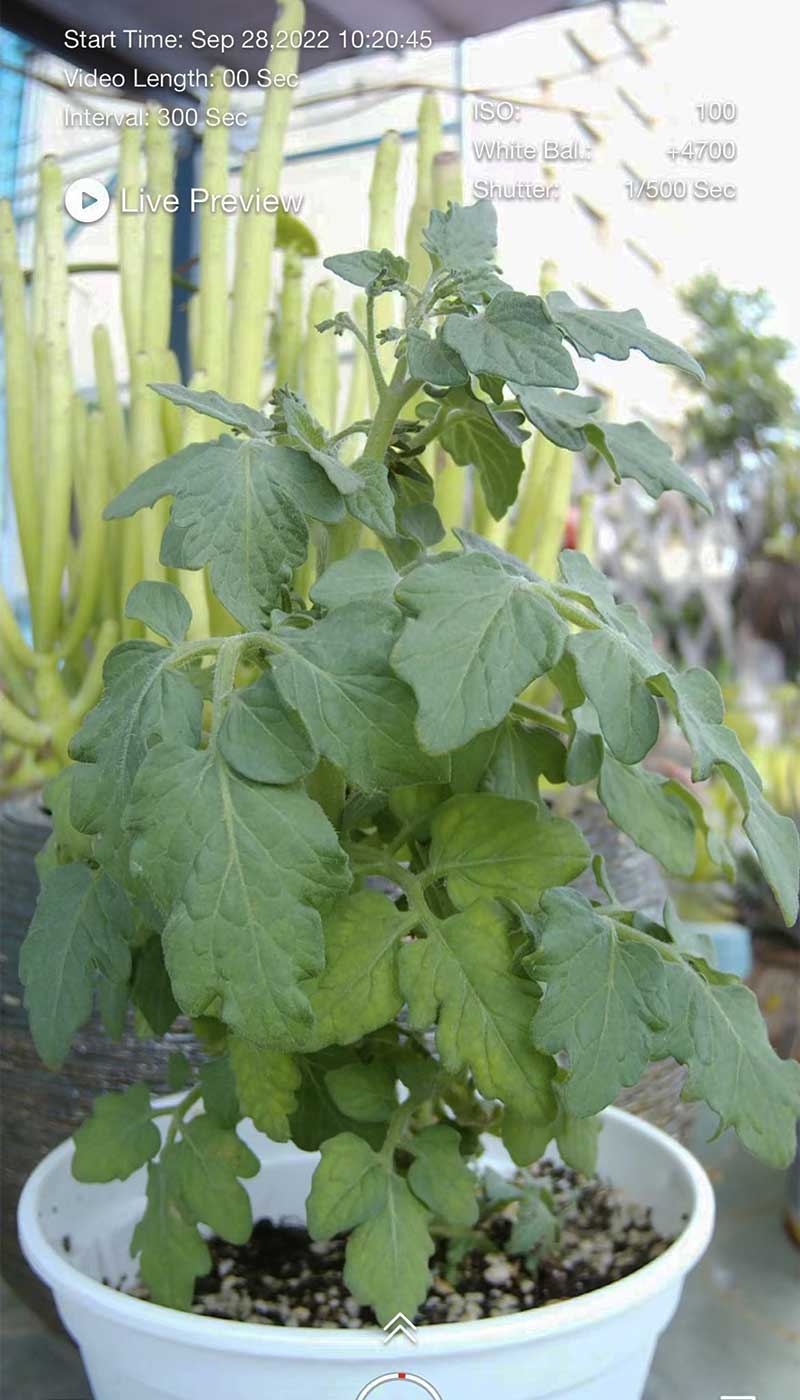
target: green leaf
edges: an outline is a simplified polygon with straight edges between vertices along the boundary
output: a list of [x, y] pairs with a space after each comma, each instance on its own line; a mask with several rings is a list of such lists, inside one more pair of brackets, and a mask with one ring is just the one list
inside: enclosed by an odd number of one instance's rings
[[300, 1071], [292, 1056], [284, 1052], [260, 1047], [239, 1036], [231, 1036], [229, 1044], [230, 1063], [233, 1070], [240, 1107], [243, 1114], [251, 1118], [256, 1128], [277, 1143], [289, 1140], [291, 1133], [289, 1120], [297, 1105], [297, 1093], [301, 1080]]
[[449, 760], [433, 758], [420, 749], [414, 730], [416, 710], [412, 691], [391, 671], [389, 657], [402, 627], [403, 617], [394, 605], [375, 603], [366, 613], [360, 601], [338, 608], [308, 629], [281, 627], [274, 636], [284, 650], [273, 659], [272, 671], [283, 702], [298, 713], [320, 753], [344, 771], [352, 782], [366, 790], [391, 788], [421, 781], [446, 781], [449, 775]]
[[82, 1124], [74, 1135], [75, 1151], [72, 1161], [72, 1173], [76, 1180], [87, 1183], [106, 1183], [115, 1179], [125, 1180], [158, 1153], [161, 1147], [161, 1135], [151, 1116], [150, 1096], [146, 1084], [134, 1085], [120, 1093], [106, 1094], [94, 1100], [90, 1117]]
[[309, 1003], [300, 988], [301, 979], [319, 971], [322, 961], [322, 936], [319, 912], [350, 885], [346, 859], [321, 809], [300, 790], [250, 783], [229, 770], [213, 748], [200, 752], [165, 743], [150, 753], [138, 774], [126, 820], [133, 837], [132, 866], [144, 878], [167, 915], [162, 941], [175, 996], [188, 1015], [217, 1014], [236, 1032], [252, 1040], [290, 1048], [311, 1018]]
[[516, 1121], [550, 1121], [556, 1112], [552, 1084], [554, 1062], [534, 1048], [530, 1032], [531, 1017], [539, 997], [533, 982], [516, 974], [506, 915], [497, 905], [484, 900], [440, 923], [426, 938], [402, 945], [400, 956], [401, 985], [408, 1001], [410, 1024], [424, 1031], [437, 1021], [436, 1043], [444, 1069], [453, 1075], [470, 1068], [478, 1091], [486, 1098], [503, 1100], [513, 1130]]
[[389, 481], [387, 469], [382, 461], [360, 458], [354, 472], [360, 483], [357, 489], [345, 498], [345, 505], [350, 515], [381, 536], [391, 538], [395, 533], [395, 498]]
[[320, 1162], [315, 1170], [307, 1203], [307, 1223], [309, 1232], [313, 1240], [327, 1240], [367, 1221], [384, 1207], [387, 1194], [387, 1172], [384, 1164], [363, 1138], [346, 1132], [329, 1139], [322, 1145]]
[[181, 1194], [180, 1171], [180, 1144], [175, 1144], [164, 1149], [159, 1162], [148, 1165], [147, 1204], [145, 1213], [133, 1232], [130, 1249], [132, 1257], [140, 1255], [141, 1274], [153, 1301], [164, 1306], [188, 1311], [192, 1302], [195, 1278], [211, 1271], [211, 1255], [197, 1229], [195, 1221]]
[[231, 1129], [235, 1127], [242, 1115], [238, 1099], [236, 1082], [230, 1057], [226, 1055], [210, 1060], [202, 1066], [199, 1075], [205, 1112], [220, 1127]]
[[745, 754], [735, 733], [723, 724], [724, 706], [721, 692], [715, 679], [703, 670], [694, 667], [681, 675], [674, 674], [664, 678], [664, 690], [693, 753], [693, 777], [697, 782], [708, 778], [714, 769], [718, 769], [745, 811], [744, 828], [756, 852], [765, 875], [788, 925], [796, 920], [798, 912], [798, 889], [800, 885], [800, 835], [792, 819], [775, 813], [764, 798], [758, 773]]
[[523, 578], [536, 585], [541, 585], [543, 580], [521, 560], [504, 550], [492, 541], [465, 529], [454, 527], [453, 533], [462, 545], [465, 554], [476, 554], [489, 556], [511, 576]]
[[296, 1057], [301, 1073], [301, 1083], [297, 1098], [297, 1107], [291, 1118], [291, 1139], [303, 1151], [316, 1151], [329, 1139], [342, 1132], [352, 1132], [373, 1147], [379, 1149], [385, 1137], [385, 1124], [360, 1124], [349, 1118], [337, 1108], [327, 1088], [326, 1077], [329, 1070], [351, 1061], [352, 1052], [338, 1047], [329, 1047], [315, 1054], [304, 1054]]
[[461, 909], [486, 896], [510, 899], [526, 910], [536, 906], [543, 890], [568, 883], [588, 867], [591, 853], [576, 825], [564, 818], [546, 817], [531, 803], [486, 793], [455, 796], [437, 810], [431, 823], [432, 839], [429, 860], [433, 874], [446, 878], [449, 897]]
[[639, 847], [656, 857], [666, 869], [674, 874], [688, 878], [693, 874], [696, 864], [696, 848], [695, 825], [688, 807], [672, 791], [664, 778], [640, 768], [621, 764], [607, 752], [601, 767], [598, 786], [599, 797], [614, 824], [634, 840]]
[[512, 1254], [532, 1254], [537, 1257], [546, 1256], [558, 1242], [560, 1231], [558, 1219], [546, 1201], [547, 1192], [529, 1185], [523, 1192], [519, 1202], [508, 1245], [508, 1251]]
[[551, 317], [581, 356], [592, 359], [598, 354], [616, 360], [627, 360], [632, 349], [638, 349], [653, 361], [678, 367], [702, 382], [704, 377], [703, 370], [696, 360], [680, 347], [649, 330], [640, 312], [635, 309], [619, 312], [600, 310], [586, 310], [577, 306], [565, 292], [555, 291], [547, 296], [547, 307]]
[[556, 1130], [556, 1139], [560, 1155], [566, 1164], [585, 1176], [590, 1177], [596, 1174], [599, 1135], [602, 1129], [602, 1121], [598, 1118], [577, 1118], [562, 1108], [559, 1114]]
[[144, 1017], [153, 1035], [162, 1036], [169, 1030], [179, 1013], [180, 1009], [175, 999], [165, 964], [160, 935], [152, 935], [135, 953], [134, 972], [131, 990], [131, 1000]]
[[445, 530], [438, 512], [431, 502], [424, 501], [400, 505], [396, 501], [396, 513], [398, 534], [401, 538], [395, 542], [395, 553], [393, 562], [399, 562], [396, 555], [397, 547], [406, 548], [408, 541], [424, 550], [431, 548], [444, 538]]
[[542, 899], [537, 951], [526, 961], [532, 977], [546, 984], [546, 990], [533, 1019], [533, 1038], [535, 1045], [554, 1054], [565, 1050], [569, 1057], [569, 1075], [562, 1089], [565, 1105], [580, 1118], [594, 1113], [611, 1102], [622, 1087], [637, 1083], [651, 1056], [653, 1030], [662, 1028], [668, 1019], [662, 958], [651, 946], [623, 937], [618, 926], [575, 891], [562, 890], [547, 892]]
[[79, 762], [72, 772], [70, 808], [73, 822], [82, 831], [100, 834], [94, 846], [93, 856], [118, 879], [125, 880], [129, 874], [127, 839], [120, 822], [137, 770], [154, 741], [170, 739], [193, 746], [200, 741], [203, 700], [187, 676], [171, 668], [175, 654], [173, 650], [148, 641], [130, 640], [111, 650], [103, 668], [104, 694], [70, 742], [70, 755]]
[[409, 372], [412, 378], [438, 386], [458, 386], [467, 383], [469, 376], [459, 356], [443, 342], [440, 336], [431, 337], [423, 330], [413, 328], [408, 331], [406, 344]]
[[547, 388], [537, 388], [527, 385], [510, 382], [508, 387], [516, 397], [530, 422], [552, 442], [571, 451], [582, 451], [586, 444], [586, 436], [583, 430], [593, 419], [602, 406], [600, 397], [583, 397], [572, 394], [559, 393]]
[[658, 708], [646, 683], [649, 679], [661, 686], [670, 667], [656, 652], [649, 629], [630, 605], [616, 603], [609, 581], [579, 551], [563, 551], [559, 562], [564, 581], [577, 598], [596, 613], [605, 625], [570, 638], [566, 654], [574, 661], [579, 688], [592, 702], [607, 744], [616, 758], [629, 765], [640, 761], [656, 742], [659, 728]]
[[452, 396], [453, 405], [461, 405], [448, 419], [440, 438], [441, 445], [459, 466], [474, 466], [478, 473], [487, 506], [495, 519], [502, 519], [516, 499], [519, 484], [524, 468], [524, 460], [519, 446], [510, 441], [498, 426], [496, 418], [485, 404], [464, 393]]
[[198, 413], [212, 418], [251, 436], [261, 435], [269, 429], [269, 422], [262, 413], [244, 404], [231, 402], [214, 390], [204, 391], [193, 390], [178, 383], [152, 383], [149, 387], [175, 405], [189, 408]]
[[400, 602], [418, 615], [407, 622], [391, 657], [394, 668], [413, 689], [419, 705], [418, 732], [424, 748], [436, 754], [462, 747], [479, 732], [496, 727], [506, 715], [514, 699], [534, 679], [550, 670], [560, 658], [568, 630], [546, 599], [522, 577], [509, 574], [491, 556], [473, 553], [414, 568], [395, 592]]
[[86, 865], [74, 863], [52, 868], [44, 876], [36, 910], [20, 953], [19, 974], [25, 990], [25, 1004], [37, 1053], [48, 1066], [56, 1068], [67, 1055], [74, 1034], [91, 1015], [92, 993], [98, 971], [111, 982], [126, 984], [130, 969], [130, 951], [128, 943], [132, 924], [130, 907], [126, 894], [105, 874], [94, 875]]
[[52, 814], [53, 832], [47, 843], [52, 845], [56, 858], [55, 863], [64, 864], [88, 859], [92, 853], [92, 839], [76, 828], [71, 818], [72, 788], [78, 765], [68, 765], [44, 785], [42, 793], [43, 806]]
[[380, 251], [366, 250], [324, 258], [323, 266], [347, 282], [363, 288], [368, 288], [380, 278], [379, 290], [391, 290], [393, 286], [404, 283], [408, 277], [409, 265], [405, 259], [385, 249]]
[[[494, 267], [487, 265], [483, 267], [455, 274], [454, 279], [458, 297], [466, 306], [480, 308], [502, 292], [511, 290], [510, 285], [499, 276]], [[481, 375], [480, 380], [484, 387], [493, 380], [495, 384], [503, 382], [498, 376]]]
[[408, 926], [408, 916], [399, 911], [388, 897], [375, 891], [363, 890], [338, 900], [324, 920], [325, 968], [316, 978], [304, 986], [316, 1018], [311, 1034], [314, 1045], [351, 1044], [391, 1021], [402, 1006], [397, 962], [399, 939]]
[[565, 772], [567, 780], [572, 786], [581, 786], [595, 780], [599, 774], [606, 751], [601, 734], [592, 732], [586, 732], [578, 729], [573, 736], [568, 753]]
[[493, 262], [497, 243], [497, 222], [495, 209], [489, 200], [481, 200], [470, 206], [448, 203], [447, 211], [432, 209], [427, 227], [422, 234], [422, 242], [435, 268], [441, 267], [455, 271], [483, 270], [484, 264]]
[[579, 381], [572, 361], [562, 342], [562, 335], [550, 318], [541, 298], [511, 291], [504, 291], [496, 295], [483, 312], [476, 316], [452, 315], [445, 320], [442, 333], [444, 343], [458, 354], [469, 371], [474, 374], [493, 374], [518, 384], [574, 389]]
[[320, 254], [317, 240], [312, 230], [301, 220], [282, 207], [278, 207], [275, 218], [275, 246], [279, 249], [295, 248], [304, 257], [316, 257]]
[[314, 417], [301, 397], [287, 388], [280, 388], [275, 391], [276, 415], [276, 426], [285, 444], [291, 448], [305, 453], [322, 468], [332, 484], [340, 493], [347, 495], [359, 489], [359, 478], [357, 473], [343, 463], [324, 428]]
[[[461, 748], [451, 754], [452, 771], [450, 786], [453, 794], [475, 792], [480, 789], [497, 744], [502, 727], [481, 732]], [[431, 812], [443, 800], [440, 789], [434, 789], [432, 795]]]
[[125, 616], [139, 620], [167, 641], [177, 645], [184, 640], [192, 619], [191, 607], [179, 589], [167, 582], [139, 581], [128, 594], [125, 606]]
[[170, 522], [162, 542], [161, 562], [171, 567], [191, 569], [209, 568], [211, 585], [217, 597], [243, 626], [259, 628], [291, 580], [293, 570], [305, 560], [308, 541], [307, 524], [291, 491], [282, 450], [266, 442], [224, 436], [213, 442], [192, 444], [143, 473], [106, 508], [105, 519], [126, 517], [168, 495], [174, 496]]
[[458, 1229], [468, 1228], [475, 1224], [479, 1215], [476, 1188], [476, 1179], [461, 1155], [459, 1132], [445, 1124], [438, 1124], [424, 1129], [414, 1136], [411, 1146], [415, 1158], [408, 1172], [408, 1182], [417, 1197], [441, 1220]]
[[379, 1324], [385, 1325], [400, 1311], [411, 1319], [426, 1296], [430, 1282], [428, 1262], [435, 1246], [428, 1230], [428, 1214], [415, 1198], [404, 1180], [392, 1174], [388, 1179], [385, 1199], [382, 1207], [352, 1233], [346, 1248], [344, 1279], [345, 1285], [360, 1302], [373, 1308]]
[[657, 499], [665, 490], [678, 490], [710, 513], [713, 508], [707, 493], [674, 460], [671, 448], [640, 420], [626, 425], [587, 423], [585, 436], [610, 465], [618, 481], [622, 478], [635, 479], [653, 499]]
[[368, 1063], [353, 1062], [331, 1070], [326, 1074], [326, 1085], [333, 1100], [342, 1113], [358, 1122], [377, 1123], [386, 1123], [397, 1106], [395, 1078], [391, 1065], [380, 1059]]
[[630, 765], [642, 759], [654, 747], [659, 731], [658, 705], [644, 683], [654, 668], [643, 657], [640, 650], [624, 633], [610, 628], [580, 633], [569, 638], [568, 649], [575, 661], [580, 685], [595, 707], [603, 734], [610, 750], [623, 763]]
[[171, 1092], [176, 1092], [186, 1087], [192, 1076], [192, 1069], [190, 1061], [182, 1052], [171, 1052], [168, 1058], [167, 1071], [167, 1083]]
[[111, 1040], [120, 1042], [126, 1028], [129, 994], [129, 986], [127, 982], [114, 982], [107, 979], [103, 974], [99, 974], [96, 989], [96, 1005], [105, 1031]]
[[177, 1149], [182, 1197], [195, 1219], [203, 1222], [224, 1239], [237, 1244], [244, 1244], [249, 1239], [253, 1223], [249, 1197], [237, 1178], [250, 1178], [258, 1173], [260, 1164], [256, 1156], [233, 1131], [222, 1127], [206, 1114], [184, 1121], [181, 1139]]
[[399, 576], [383, 551], [371, 549], [359, 549], [330, 565], [311, 588], [310, 595], [312, 602], [329, 611], [354, 602], [391, 603]]
[[229, 698], [218, 736], [219, 747], [227, 763], [242, 776], [257, 782], [279, 784], [293, 783], [314, 769], [318, 760], [318, 754], [299, 716], [284, 704], [271, 672], [266, 670], [256, 682], [233, 692]]
[[502, 797], [518, 799], [542, 807], [539, 791], [539, 778], [543, 775], [552, 782], [564, 782], [566, 750], [557, 737], [541, 727], [532, 728], [508, 717], [500, 726], [488, 764], [483, 775], [482, 789]]
[[779, 1059], [771, 1047], [755, 995], [735, 979], [713, 972], [701, 959], [665, 964], [671, 1012], [671, 1022], [660, 1038], [655, 1052], [659, 1057], [671, 1054], [689, 1068], [682, 1097], [689, 1100], [704, 1099], [720, 1117], [720, 1130], [733, 1126], [744, 1146], [777, 1168], [789, 1167], [796, 1150], [795, 1128], [800, 1112], [800, 1064]]

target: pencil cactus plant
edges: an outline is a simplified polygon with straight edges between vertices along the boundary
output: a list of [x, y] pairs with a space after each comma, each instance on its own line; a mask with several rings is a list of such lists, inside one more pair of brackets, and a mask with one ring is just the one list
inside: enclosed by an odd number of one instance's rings
[[[426, 279], [412, 285], [406, 258], [378, 248], [328, 258], [327, 270], [364, 291], [367, 329], [341, 313], [319, 328], [359, 340], [374, 376], [375, 413], [329, 433], [296, 392], [279, 387], [268, 410], [160, 383], [160, 396], [222, 424], [222, 436], [183, 447], [130, 482], [105, 510], [115, 520], [172, 502], [160, 552], [167, 568], [208, 571], [214, 594], [242, 627], [240, 635], [189, 639], [190, 605], [167, 580], [139, 583], [126, 607], [162, 640], [128, 639], [109, 654], [102, 698], [73, 740], [39, 905], [21, 963], [34, 1038], [45, 1062], [58, 1065], [97, 996], [112, 1035], [130, 998], [157, 1034], [181, 1011], [191, 1017], [208, 1057], [197, 1075], [176, 1061], [177, 1101], [158, 1107], [143, 1083], [100, 1099], [76, 1136], [75, 1176], [102, 1183], [147, 1166], [147, 1203], [130, 1245], [154, 1300], [185, 1309], [210, 1258], [198, 1224], [240, 1243], [252, 1228], [245, 1181], [258, 1165], [235, 1129], [243, 1116], [274, 1138], [321, 1151], [307, 1209], [312, 1236], [347, 1233], [345, 1284], [383, 1323], [400, 1309], [411, 1318], [428, 1289], [434, 1227], [457, 1235], [473, 1223], [481, 1132], [500, 1134], [515, 1163], [531, 1164], [555, 1137], [566, 1161], [591, 1167], [599, 1111], [657, 1059], [673, 1055], [687, 1067], [686, 1098], [703, 1098], [748, 1147], [777, 1166], [790, 1162], [800, 1098], [800, 1067], [774, 1056], [750, 990], [706, 964], [670, 910], [661, 923], [621, 905], [597, 860], [601, 897], [591, 902], [572, 886], [594, 857], [581, 832], [542, 799], [539, 779], [578, 784], [594, 778], [613, 822], [672, 868], [692, 860], [698, 833], [715, 861], [727, 860], [691, 790], [642, 767], [668, 709], [692, 746], [696, 781], [718, 771], [739, 801], [745, 829], [787, 919], [796, 917], [799, 873], [797, 829], [767, 806], [757, 773], [726, 726], [718, 684], [702, 670], [679, 673], [657, 653], [645, 624], [580, 552], [564, 551], [555, 582], [476, 534], [460, 530], [456, 549], [435, 550], [442, 532], [422, 451], [465, 425], [488, 501], [507, 512], [516, 497], [528, 424], [562, 447], [593, 443], [616, 479], [631, 479], [653, 496], [675, 488], [704, 507], [703, 493], [643, 424], [608, 424], [579, 393], [574, 355], [625, 361], [634, 350], [696, 376], [696, 362], [650, 330], [639, 312], [584, 311], [558, 291], [543, 298], [511, 290], [495, 265], [495, 213], [488, 202], [432, 212], [423, 234]], [[379, 537], [381, 549], [355, 549], [327, 567], [323, 547], [308, 602], [291, 589], [314, 526], [320, 539], [350, 519]], [[534, 679], [547, 676], [560, 702], [550, 710], [519, 699]], [[376, 335], [376, 305], [393, 294], [408, 314]]]
[[[49, 156], [42, 161], [33, 265], [29, 278], [21, 264], [10, 203], [0, 202], [0, 256], [7, 393], [6, 420], [10, 475], [30, 617], [28, 636], [4, 592], [0, 591], [0, 637], [3, 659], [0, 723], [4, 736], [3, 777], [7, 783], [33, 784], [60, 771], [71, 735], [100, 693], [103, 660], [116, 638], [144, 636], [144, 624], [125, 613], [125, 598], [141, 577], [169, 579], [183, 590], [193, 609], [193, 632], [205, 633], [214, 603], [202, 574], [168, 571], [158, 557], [165, 516], [113, 527], [102, 525], [97, 505], [144, 469], [204, 431], [201, 419], [153, 399], [148, 380], [179, 377], [178, 363], [169, 348], [173, 285], [171, 216], [162, 205], [174, 188], [173, 136], [151, 110], [144, 129], [124, 128], [119, 146], [118, 191], [134, 209], [142, 183], [162, 207], [118, 217], [118, 273], [127, 367], [114, 363], [108, 327], [99, 324], [91, 331], [96, 390], [87, 396], [75, 392], [68, 332], [69, 279], [71, 274], [63, 225], [63, 182], [58, 162]], [[272, 250], [282, 246], [287, 265], [317, 250], [312, 234], [291, 214], [263, 215], [255, 209], [240, 211], [235, 225], [236, 252], [229, 296], [228, 241], [231, 218], [220, 209], [206, 206], [200, 213], [200, 249], [196, 291], [189, 309], [195, 385], [261, 401], [268, 316], [272, 302]], [[243, 182], [277, 190], [293, 89], [277, 83], [266, 99], [256, 148], [246, 160]], [[211, 194], [227, 193], [230, 128], [220, 124], [203, 132], [202, 177]], [[274, 23], [281, 28], [303, 28], [302, 0], [285, 0]], [[299, 62], [297, 49], [279, 48], [272, 58], [273, 73], [292, 76]], [[224, 112], [231, 97], [219, 70], [213, 74], [208, 100]], [[123, 404], [120, 386], [128, 382], [130, 402]]]

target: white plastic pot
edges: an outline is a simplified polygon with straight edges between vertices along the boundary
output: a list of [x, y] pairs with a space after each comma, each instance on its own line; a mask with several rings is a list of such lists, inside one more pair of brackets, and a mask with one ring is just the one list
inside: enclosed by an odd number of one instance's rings
[[[63, 1323], [79, 1345], [96, 1400], [194, 1400], [200, 1394], [237, 1400], [402, 1400], [426, 1395], [444, 1400], [639, 1400], [658, 1338], [674, 1314], [685, 1278], [706, 1249], [713, 1229], [714, 1197], [708, 1178], [696, 1160], [666, 1134], [617, 1109], [604, 1113], [598, 1170], [638, 1202], [651, 1206], [657, 1227], [678, 1237], [663, 1255], [626, 1278], [578, 1299], [506, 1317], [420, 1328], [416, 1347], [400, 1338], [386, 1346], [380, 1331], [277, 1328], [175, 1312], [126, 1295], [100, 1282], [130, 1280], [134, 1272], [127, 1245], [144, 1203], [145, 1172], [106, 1186], [84, 1186], [70, 1176], [71, 1141], [50, 1153], [28, 1180], [19, 1207], [20, 1240], [31, 1267], [52, 1288]], [[301, 1217], [316, 1157], [264, 1139], [248, 1125], [241, 1131], [263, 1162], [263, 1170], [248, 1185], [255, 1216]], [[509, 1170], [508, 1158], [493, 1144], [487, 1158], [499, 1170]]]

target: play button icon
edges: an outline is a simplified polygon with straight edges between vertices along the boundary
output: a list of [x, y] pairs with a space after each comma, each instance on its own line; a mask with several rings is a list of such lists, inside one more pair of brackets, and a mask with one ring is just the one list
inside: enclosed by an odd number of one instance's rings
[[110, 204], [110, 196], [106, 187], [97, 179], [90, 177], [83, 177], [72, 182], [66, 189], [64, 195], [64, 205], [69, 215], [76, 221], [87, 224], [99, 221], [108, 211]]

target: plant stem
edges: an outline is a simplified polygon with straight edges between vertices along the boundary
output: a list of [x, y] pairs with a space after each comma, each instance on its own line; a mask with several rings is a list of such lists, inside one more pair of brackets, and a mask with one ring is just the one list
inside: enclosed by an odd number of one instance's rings
[[337, 368], [335, 342], [332, 334], [319, 332], [316, 327], [321, 322], [332, 318], [334, 313], [334, 291], [332, 281], [325, 279], [313, 287], [309, 300], [306, 335], [302, 357], [302, 387], [304, 397], [314, 415], [328, 432], [334, 430], [336, 418], [336, 388]]
[[531, 558], [536, 540], [537, 530], [543, 513], [548, 508], [544, 486], [550, 466], [558, 450], [543, 434], [537, 433], [531, 449], [527, 469], [522, 481], [514, 516], [507, 532], [505, 548], [526, 563]]
[[107, 326], [101, 324], [95, 327], [92, 338], [95, 373], [99, 398], [106, 428], [106, 442], [111, 465], [111, 483], [114, 490], [121, 491], [128, 482], [127, 463], [128, 441], [124, 414], [118, 392], [117, 379], [113, 362], [110, 337]]
[[275, 382], [278, 387], [286, 386], [296, 390], [299, 380], [299, 368], [302, 338], [303, 257], [297, 246], [289, 246], [283, 253], [283, 272], [280, 307], [279, 341]]
[[106, 439], [102, 412], [93, 412], [89, 418], [87, 428], [87, 446], [85, 462], [75, 463], [83, 482], [80, 497], [80, 572], [78, 595], [75, 608], [58, 648], [60, 654], [66, 658], [81, 644], [93, 620], [101, 586], [104, 557], [103, 549], [105, 528], [102, 518], [103, 508], [109, 496], [106, 473]]
[[[159, 398], [148, 385], [154, 376], [154, 357], [152, 353], [141, 353], [136, 356], [132, 367], [131, 440], [132, 465], [137, 475], [164, 457], [164, 447]], [[160, 561], [161, 540], [168, 518], [168, 502], [162, 498], [152, 508], [139, 513], [142, 552], [140, 577], [163, 581], [166, 577], [166, 568]]]
[[[415, 451], [426, 446], [437, 438], [442, 431], [451, 413], [447, 405], [443, 402], [439, 406], [434, 416], [425, 428], [412, 435], [409, 441], [410, 448]], [[457, 413], [452, 416], [456, 419]]]
[[142, 179], [141, 141], [139, 128], [123, 128], [120, 139], [117, 211], [122, 312], [128, 356], [130, 363], [140, 347], [141, 334], [144, 257], [145, 221], [140, 215], [120, 213], [123, 196], [128, 207], [134, 207]]
[[415, 200], [409, 217], [406, 234], [406, 257], [409, 263], [409, 281], [414, 287], [423, 285], [428, 272], [429, 258], [422, 244], [422, 234], [428, 221], [433, 201], [433, 163], [441, 147], [442, 137], [441, 113], [437, 96], [432, 93], [424, 93], [421, 99], [418, 117], [417, 159]]
[[22, 666], [27, 668], [37, 665], [37, 654], [27, 643], [20, 630], [5, 591], [0, 586], [0, 638], [8, 652]]
[[65, 743], [69, 739], [76, 724], [97, 701], [101, 693], [103, 668], [106, 657], [111, 648], [117, 640], [118, 628], [114, 620], [108, 619], [101, 624], [95, 639], [92, 658], [78, 690], [70, 701], [68, 706], [69, 720], [65, 737]]
[[15, 742], [28, 747], [39, 748], [49, 741], [51, 734], [49, 726], [41, 721], [33, 719], [21, 711], [7, 695], [0, 691], [0, 728], [5, 735]]
[[[188, 633], [189, 639], [198, 640], [207, 637], [212, 630], [211, 624], [206, 569], [191, 570], [175, 569], [174, 581], [184, 594], [192, 609], [192, 618]], [[212, 420], [203, 415], [187, 410], [184, 416], [181, 446], [210, 441], [214, 435], [214, 425]], [[196, 371], [190, 381], [190, 388], [201, 392], [209, 387], [208, 378], [205, 371]]]
[[542, 707], [530, 704], [520, 699], [512, 703], [512, 713], [522, 719], [551, 728], [555, 731], [569, 735], [571, 731], [571, 727], [567, 720]]
[[[468, 474], [465, 468], [460, 467], [440, 448], [431, 451], [427, 464], [435, 479], [435, 503], [447, 532], [437, 549], [449, 549], [456, 543], [450, 531], [464, 525]], [[438, 152], [433, 161], [432, 182], [432, 204], [438, 210], [446, 210], [449, 202], [460, 202], [462, 198], [463, 175], [460, 157], [456, 152]], [[424, 312], [431, 292], [434, 278], [432, 274], [425, 289], [419, 311]]]
[[387, 1165], [392, 1165], [394, 1153], [404, 1134], [413, 1115], [420, 1106], [420, 1101], [412, 1096], [397, 1107], [394, 1111], [388, 1125], [386, 1137], [380, 1152], [381, 1157]]
[[44, 359], [47, 417], [46, 454], [47, 487], [41, 515], [41, 549], [38, 581], [31, 598], [35, 646], [41, 651], [49, 650], [55, 640], [61, 616], [61, 589], [67, 553], [70, 501], [72, 484], [69, 430], [72, 392], [67, 325], [68, 288], [62, 222], [62, 181], [60, 169], [53, 157], [44, 157], [41, 168], [41, 243], [47, 302], [47, 321], [44, 336]]
[[214, 673], [213, 692], [213, 706], [212, 739], [216, 738], [227, 708], [227, 703], [235, 688], [237, 670], [246, 642], [244, 636], [233, 636], [225, 639], [219, 649]]
[[395, 424], [402, 408], [419, 386], [419, 381], [406, 379], [404, 361], [399, 361], [396, 366], [392, 380], [381, 393], [375, 415], [367, 437], [362, 455], [365, 460], [374, 460], [383, 461], [392, 439]]
[[0, 204], [0, 277], [5, 345], [4, 356], [6, 383], [7, 447], [10, 479], [29, 597], [38, 577], [40, 550], [37, 497], [34, 464], [34, 434], [33, 425], [34, 365], [26, 318], [24, 282], [18, 257], [15, 230], [11, 204], [4, 199]]
[[375, 389], [379, 395], [387, 388], [387, 382], [380, 362], [376, 337], [376, 317], [375, 312], [376, 298], [368, 294], [366, 302], [366, 346], [369, 363], [373, 378]]
[[157, 108], [151, 106], [145, 132], [146, 172], [147, 190], [152, 200], [160, 199], [159, 207], [148, 211], [146, 218], [143, 276], [140, 294], [142, 304], [139, 343], [136, 349], [154, 351], [166, 348], [169, 341], [172, 296], [171, 265], [173, 222], [174, 216], [163, 207], [163, 200], [174, 191], [174, 158], [170, 128], [158, 126]]
[[[395, 247], [395, 229], [397, 194], [397, 182], [401, 143], [398, 133], [390, 130], [383, 137], [376, 151], [369, 195], [370, 211], [369, 248], [376, 251]], [[388, 293], [380, 297], [374, 311], [375, 319], [374, 324], [375, 332], [386, 329], [396, 321], [396, 296]], [[385, 344], [375, 348], [384, 381], [390, 378], [394, 361], [392, 344]], [[374, 335], [371, 340], [375, 346]]]
[[603, 626], [602, 620], [582, 604], [570, 597], [569, 591], [558, 585], [545, 585], [542, 591], [564, 620], [571, 622], [585, 630], [597, 630]]
[[202, 1096], [202, 1085], [196, 1085], [187, 1093], [181, 1102], [177, 1105], [172, 1114], [172, 1120], [167, 1133], [164, 1146], [168, 1147], [173, 1143], [189, 1110]]
[[[265, 215], [254, 209], [239, 214], [236, 232], [236, 260], [230, 330], [228, 389], [230, 398], [252, 404], [260, 404], [265, 332], [272, 277], [272, 261], [276, 232], [276, 214]], [[264, 195], [277, 193], [283, 156], [284, 141], [292, 104], [292, 87], [272, 86], [266, 101], [256, 149], [248, 168], [248, 189], [243, 193], [254, 193], [259, 189]], [[284, 0], [275, 19], [270, 65], [273, 77], [291, 77], [296, 73], [299, 59], [298, 49], [278, 46], [278, 31], [303, 31], [305, 8], [301, 0]]]
[[[200, 220], [199, 333], [199, 364], [206, 372], [210, 388], [223, 392], [226, 384], [228, 345], [228, 245], [229, 216], [220, 208], [213, 208], [210, 201], [201, 207]], [[202, 186], [212, 194], [226, 195], [228, 188], [228, 168], [229, 128], [221, 123], [211, 128], [206, 122], [202, 145]], [[222, 82], [224, 70], [220, 67], [213, 69], [208, 101], [225, 114], [230, 108], [230, 90]]]
[[[160, 419], [164, 443], [164, 452], [171, 455], [179, 450], [183, 444], [183, 424], [187, 411], [164, 397], [159, 396]], [[156, 382], [181, 383], [182, 377], [179, 362], [173, 350], [167, 349], [152, 353], [152, 371]]]

